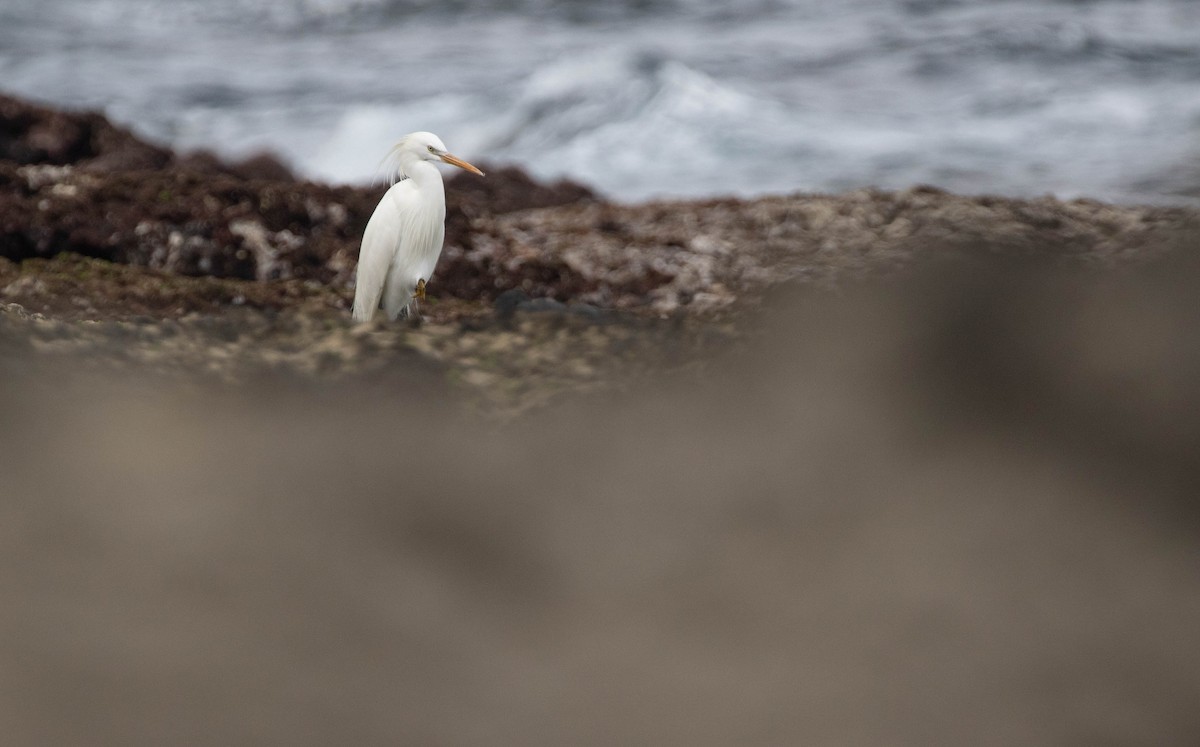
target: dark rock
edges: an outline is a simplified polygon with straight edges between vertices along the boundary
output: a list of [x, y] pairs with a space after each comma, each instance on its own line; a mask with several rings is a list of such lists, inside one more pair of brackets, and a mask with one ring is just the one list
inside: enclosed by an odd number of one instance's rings
[[447, 191], [456, 207], [469, 214], [481, 210], [493, 213], [507, 213], [526, 209], [557, 206], [598, 199], [595, 193], [584, 185], [568, 180], [561, 180], [549, 185], [537, 182], [521, 169], [512, 166], [496, 167], [484, 167], [487, 176], [482, 178], [465, 172], [457, 173], [447, 180]]
[[529, 296], [523, 291], [519, 289], [510, 289], [500, 294], [494, 302], [493, 306], [497, 317], [503, 320], [510, 319], [519, 307], [529, 302]]
[[110, 171], [125, 168], [155, 168], [163, 166], [171, 160], [171, 151], [140, 140], [127, 129], [114, 125], [97, 112], [68, 113], [29, 103], [12, 97], [0, 95], [0, 159], [22, 164], [85, 165], [97, 171]]
[[[231, 165], [206, 150], [179, 156], [142, 140], [96, 113], [65, 113], [9, 97], [0, 97], [0, 256], [19, 261], [67, 252], [187, 275], [260, 280], [303, 279], [345, 288], [352, 279], [362, 230], [384, 191], [384, 187], [336, 187], [299, 181], [278, 158], [264, 153]], [[452, 180], [448, 193], [447, 243], [461, 254], [478, 222], [502, 213], [592, 199], [593, 194], [581, 185], [565, 181], [550, 185], [536, 183], [519, 168], [495, 168], [485, 180], [470, 174]], [[580, 289], [566, 266], [553, 261], [525, 266], [508, 275], [497, 265], [450, 261], [439, 268], [440, 291], [459, 298], [487, 300], [508, 287], [523, 287], [563, 298]]]
[[268, 152], [262, 152], [251, 156], [241, 161], [234, 163], [230, 168], [231, 172], [248, 180], [254, 180], [286, 182], [295, 180], [295, 176], [289, 167], [277, 156]]
[[579, 303], [569, 303], [566, 309], [571, 313], [589, 319], [597, 319], [601, 318], [603, 314], [601, 310], [595, 306], [589, 304]]
[[290, 168], [277, 156], [268, 152], [259, 153], [238, 162], [228, 163], [210, 151], [198, 150], [179, 157], [176, 163], [180, 168], [204, 174], [233, 176], [248, 181], [293, 182], [296, 178]]
[[567, 306], [561, 302], [548, 298], [537, 298], [520, 304], [517, 309], [518, 311], [537, 312], [555, 312], [564, 310]]
[[554, 207], [597, 199], [595, 193], [583, 185], [565, 179], [548, 186], [537, 182], [522, 170], [509, 166], [483, 169], [488, 176], [482, 177], [464, 172], [456, 174], [447, 180], [447, 200], [446, 245], [474, 248], [470, 238], [476, 219], [486, 216], [537, 208]]

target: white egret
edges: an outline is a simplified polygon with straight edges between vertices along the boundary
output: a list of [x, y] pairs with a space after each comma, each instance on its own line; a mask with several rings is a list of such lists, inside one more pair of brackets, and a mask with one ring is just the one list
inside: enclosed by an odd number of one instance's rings
[[353, 316], [356, 321], [364, 322], [372, 319], [381, 302], [389, 320], [395, 320], [402, 312], [413, 313], [416, 299], [423, 299], [426, 285], [441, 253], [445, 230], [445, 196], [442, 175], [434, 164], [442, 161], [482, 176], [483, 172], [469, 163], [448, 153], [444, 144], [436, 135], [428, 132], [416, 132], [403, 137], [391, 151], [388, 158], [395, 164], [395, 176], [399, 178], [385, 194], [369, 220], [362, 239], [357, 269]]

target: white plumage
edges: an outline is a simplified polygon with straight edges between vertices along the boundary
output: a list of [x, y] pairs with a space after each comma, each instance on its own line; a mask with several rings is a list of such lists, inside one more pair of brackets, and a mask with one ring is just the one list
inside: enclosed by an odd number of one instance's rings
[[416, 298], [423, 298], [425, 284], [431, 276], [441, 252], [445, 229], [445, 197], [442, 176], [434, 163], [443, 162], [483, 175], [476, 167], [450, 154], [437, 136], [427, 132], [416, 132], [402, 138], [389, 155], [399, 179], [387, 191], [369, 220], [362, 240], [357, 270], [353, 317], [358, 322], [370, 321], [381, 304], [390, 320], [394, 320], [403, 313], [412, 313]]

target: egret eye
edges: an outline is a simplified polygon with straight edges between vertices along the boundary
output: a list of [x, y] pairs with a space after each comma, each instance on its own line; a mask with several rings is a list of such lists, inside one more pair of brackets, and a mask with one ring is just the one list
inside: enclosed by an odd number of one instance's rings
[[428, 146], [429, 153], [436, 153], [436, 148], [432, 145]]

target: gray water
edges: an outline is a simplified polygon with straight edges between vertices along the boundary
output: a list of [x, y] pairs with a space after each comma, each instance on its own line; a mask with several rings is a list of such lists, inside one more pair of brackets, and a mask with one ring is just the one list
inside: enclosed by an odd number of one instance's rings
[[1019, 0], [988, 2], [941, 0], [756, 0], [735, 5], [723, 0], [631, 0], [627, 2], [350, 0], [6, 0], [0, 8], [0, 90], [65, 106], [98, 108], [147, 137], [181, 148], [209, 148], [233, 157], [271, 149], [307, 177], [362, 183], [376, 175], [380, 159], [396, 137], [418, 128], [436, 131], [457, 154], [487, 163], [516, 163], [543, 177], [573, 176], [619, 199], [908, 186], [922, 182], [961, 192], [1170, 201], [1200, 196], [1200, 4], [1189, 0]]

